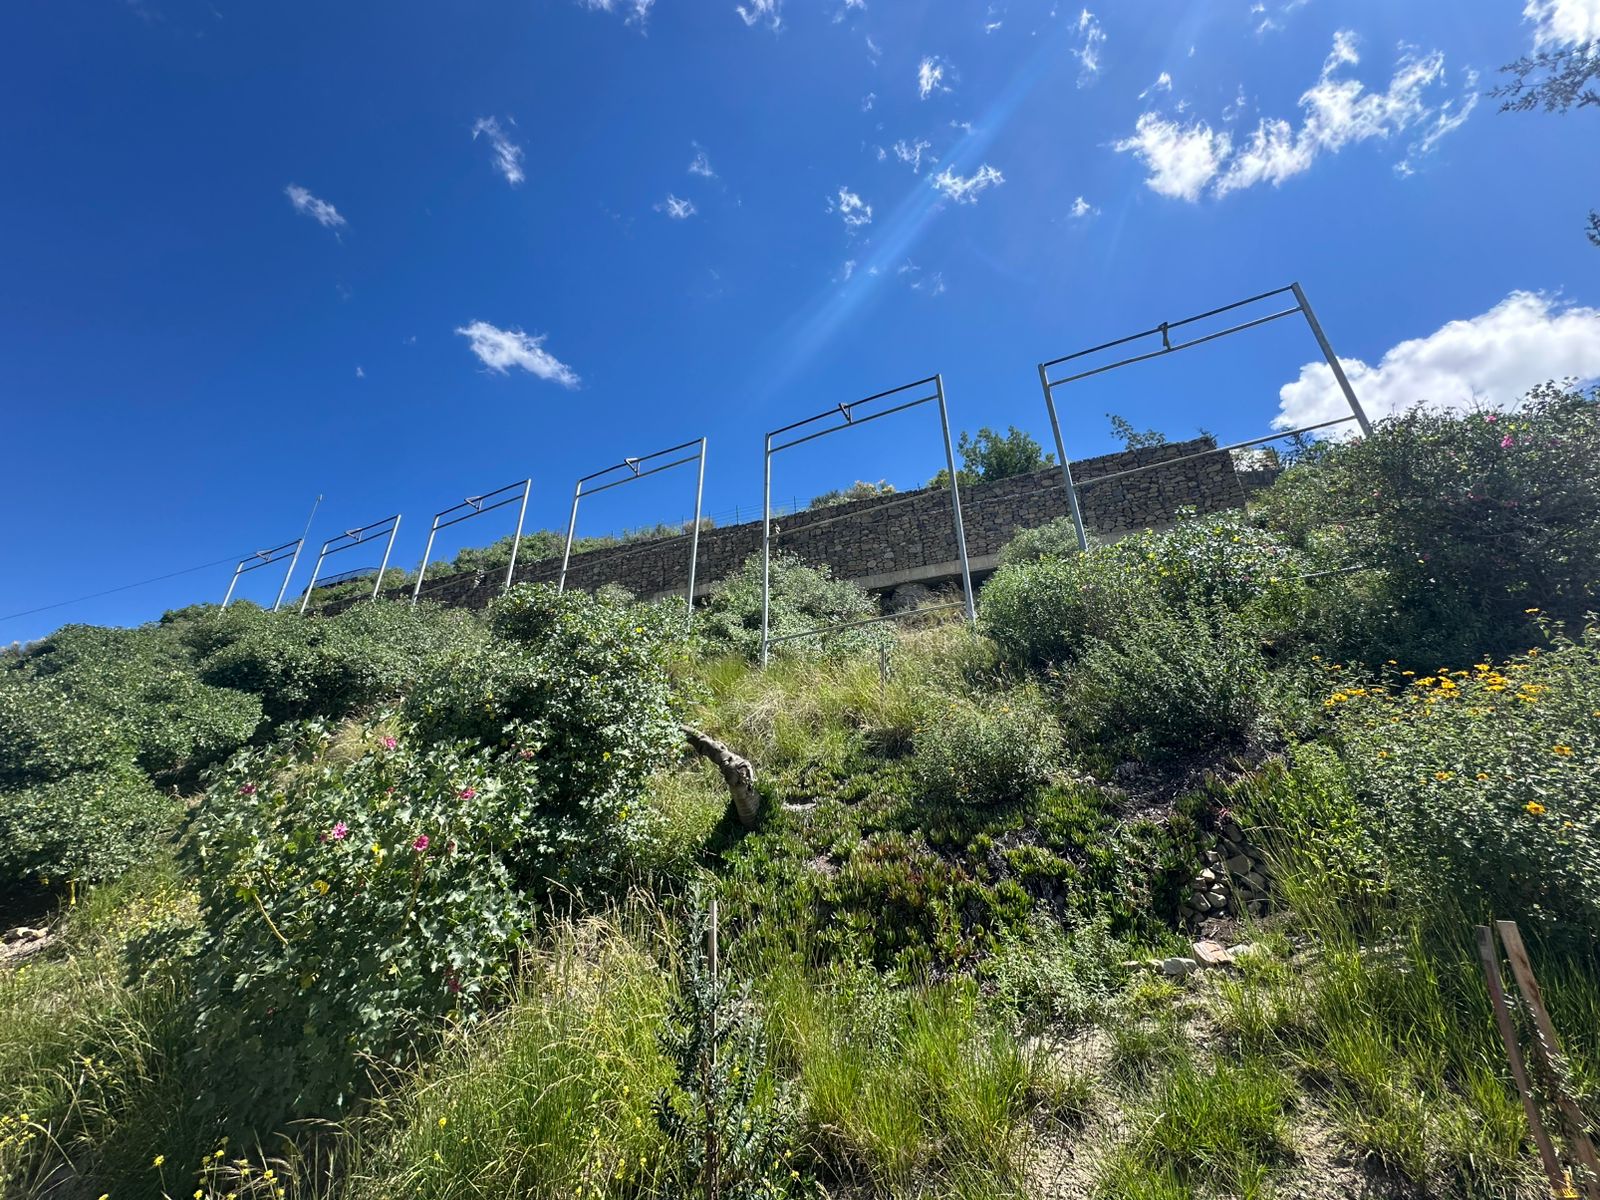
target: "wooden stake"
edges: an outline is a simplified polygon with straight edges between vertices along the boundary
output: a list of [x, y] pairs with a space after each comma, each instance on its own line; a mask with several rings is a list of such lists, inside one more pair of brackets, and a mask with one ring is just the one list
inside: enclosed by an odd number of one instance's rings
[[1518, 929], [1514, 921], [1497, 921], [1496, 926], [1505, 949], [1517, 987], [1532, 1017], [1537, 1035], [1534, 1045], [1535, 1051], [1551, 1081], [1571, 1150], [1584, 1171], [1583, 1194], [1589, 1200], [1600, 1200], [1600, 1161], [1587, 1133], [1587, 1121], [1575, 1103], [1566, 1093], [1554, 1061], [1562, 1055], [1559, 1039], [1543, 1002], [1542, 995]]
[[1475, 935], [1496, 1022], [1516, 1086], [1554, 1196], [1562, 1197], [1566, 1190], [1566, 1177], [1543, 1123], [1529, 1080], [1504, 992], [1498, 950], [1493, 930], [1487, 926], [1475, 926]]

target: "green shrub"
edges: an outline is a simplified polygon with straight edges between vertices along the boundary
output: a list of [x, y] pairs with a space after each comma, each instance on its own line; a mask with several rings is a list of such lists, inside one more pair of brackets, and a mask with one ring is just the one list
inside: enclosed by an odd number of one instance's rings
[[999, 557], [1003, 566], [1037, 561], [1044, 558], [1071, 558], [1080, 552], [1075, 523], [1068, 517], [1058, 517], [1043, 525], [1018, 530], [1012, 540], [1002, 547]]
[[1364, 687], [1349, 680], [1329, 695], [1352, 785], [1393, 868], [1408, 889], [1434, 901], [1458, 896], [1467, 906], [1537, 927], [1553, 936], [1590, 944], [1600, 939], [1600, 714], [1600, 629], [1590, 628], [1579, 641], [1557, 635], [1548, 651], [1531, 650], [1496, 667], [1486, 663], [1420, 677], [1407, 672]]
[[986, 583], [981, 594], [980, 627], [997, 645], [1004, 659], [1017, 666], [1041, 668], [1070, 661], [1082, 651], [1092, 637], [1111, 638], [1131, 633], [1142, 613], [1157, 603], [1155, 588], [1141, 572], [1132, 571], [1111, 547], [1098, 547], [1068, 558], [1045, 558], [1003, 566]]
[[281, 747], [240, 754], [220, 777], [195, 817], [188, 862], [200, 878], [205, 943], [199, 956], [200, 1024], [222, 1080], [249, 1062], [271, 1062], [282, 1071], [244, 1096], [215, 1095], [214, 1103], [259, 1120], [328, 1111], [357, 1094], [361, 1062], [403, 1062], [447, 1015], [475, 1017], [509, 980], [511, 954], [554, 885], [577, 889], [604, 885], [649, 831], [639, 811], [641, 791], [680, 740], [670, 706], [662, 648], [645, 609], [612, 607], [580, 594], [522, 585], [492, 607], [489, 624], [502, 636], [431, 674], [408, 698], [402, 717], [339, 736], [311, 724]]
[[1029, 687], [976, 700], [951, 695], [945, 705], [933, 705], [914, 737], [916, 777], [927, 796], [940, 801], [984, 805], [1028, 798], [1042, 788], [1061, 764], [1061, 734], [1057, 724], [1036, 688]]
[[[807, 565], [790, 552], [773, 554], [770, 565], [769, 637], [783, 637], [830, 625], [878, 616], [876, 600], [852, 582], [834, 579], [827, 564]], [[713, 648], [734, 652], [754, 660], [761, 654], [762, 566], [760, 557], [752, 554], [735, 574], [713, 585], [710, 601], [698, 612], [700, 632]], [[872, 626], [809, 638], [797, 638], [773, 647], [774, 655], [822, 651], [844, 653], [877, 646], [889, 635]]]
[[0, 891], [26, 880], [90, 883], [114, 879], [151, 856], [154, 850], [169, 840], [184, 810], [181, 800], [157, 790], [139, 768], [126, 760], [75, 772], [16, 791], [0, 793], [0, 830]]
[[1139, 635], [1120, 641], [1093, 639], [1065, 679], [1062, 702], [1074, 738], [1087, 746], [1099, 746], [1145, 760], [1210, 749], [1243, 740], [1260, 731], [1269, 702], [1270, 680], [1259, 642], [1239, 618], [1223, 610], [1172, 611], [1154, 607], [1141, 614]]
[[257, 613], [234, 638], [202, 659], [200, 674], [204, 682], [260, 696], [267, 717], [275, 723], [311, 717], [340, 717], [394, 698], [416, 682], [434, 662], [454, 652], [466, 652], [483, 641], [482, 630], [471, 614], [397, 601], [358, 605], [330, 617]]
[[252, 736], [261, 720], [261, 704], [253, 697], [198, 681], [182, 644], [165, 627], [153, 625], [130, 630], [69, 625], [33, 649], [13, 669], [0, 674], [0, 786], [53, 778], [131, 756], [151, 774], [189, 773], [219, 760]]
[[1535, 634], [1523, 610], [1536, 606], [1572, 622], [1595, 606], [1600, 575], [1600, 477], [1593, 465], [1600, 450], [1600, 396], [1544, 384], [1514, 410], [1461, 413], [1416, 409], [1380, 422], [1371, 437], [1320, 448], [1253, 501], [1262, 520], [1304, 547], [1332, 542], [1349, 564], [1376, 570], [1382, 585], [1372, 599], [1382, 619], [1374, 629], [1356, 629], [1345, 650], [1373, 660], [1396, 657], [1419, 669], [1484, 652], [1505, 653], [1528, 644]]

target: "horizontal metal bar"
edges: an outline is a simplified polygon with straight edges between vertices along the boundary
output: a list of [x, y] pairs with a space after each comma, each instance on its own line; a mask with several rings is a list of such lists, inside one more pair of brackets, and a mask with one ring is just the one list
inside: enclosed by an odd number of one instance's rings
[[[236, 575], [241, 574], [283, 561], [285, 557], [291, 557], [281, 552], [286, 551], [295, 551], [301, 543], [297, 540], [265, 550], [256, 551], [251, 557], [239, 560], [236, 569]], [[246, 566], [246, 562], [252, 565]]]
[[1144, 471], [1241, 449], [1282, 439], [1357, 420], [1353, 415], [1308, 426], [1171, 458], [1163, 459], [1154, 462], [1101, 475], [1090, 476], [1076, 481], [1080, 490], [1089, 484], [1134, 474]]
[[[657, 451], [651, 454], [628, 459], [612, 466], [579, 478], [579, 484], [624, 468], [629, 468], [689, 447], [698, 445], [703, 439], [695, 438], [680, 444]], [[694, 455], [682, 461], [688, 461], [699, 456]], [[656, 470], [665, 468], [652, 468]]]
[[1046, 383], [1050, 389], [1096, 375], [1125, 366], [1159, 357], [1253, 328], [1287, 316], [1298, 314], [1303, 310], [1296, 306], [1219, 331], [1141, 355], [1134, 356]]
[[[864, 417], [855, 418], [846, 424], [832, 427], [770, 447], [767, 452], [769, 456], [781, 450], [793, 447], [828, 434], [850, 428], [918, 406], [922, 404], [937, 401], [938, 395], [934, 394], [923, 398], [898, 405]], [[768, 435], [769, 439], [783, 429]], [[789, 425], [789, 429], [797, 427]]]
[[961, 608], [965, 606], [965, 601], [961, 600], [944, 604], [925, 606], [857, 621], [822, 627], [798, 633], [767, 639], [767, 646], [806, 637], [821, 636], [880, 623], [897, 620], [912, 616], [954, 608]]
[[907, 390], [936, 383], [939, 376], [935, 375], [880, 392], [876, 394], [838, 406], [818, 414], [770, 431], [769, 438], [838, 414], [843, 410], [849, 410]]
[[1169, 330], [1212, 317], [1278, 295], [1293, 291], [1293, 285], [1288, 285], [1173, 322], [1167, 322], [1149, 329], [1051, 360], [1041, 364], [1045, 369], [1069, 361], [1160, 333], [1164, 328]]
[[[473, 505], [473, 511], [461, 515], [443, 523], [439, 522], [438, 518], [468, 505], [458, 505], [435, 516], [432, 528], [434, 532], [513, 503], [518, 503], [522, 497], [518, 494], [492, 504], [479, 507]], [[488, 493], [492, 495], [497, 493]]]
[[1322, 571], [1307, 573], [1300, 578], [1307, 580], [1338, 575], [1359, 573], [1381, 569], [1375, 567], [1358, 565], [1331, 569]]
[[[686, 463], [697, 461], [700, 456], [695, 453], [662, 465], [603, 484], [581, 493], [585, 497], [595, 495], [609, 488], [632, 482]], [[579, 480], [578, 485], [580, 489], [584, 480], [596, 477], [592, 475]]]
[[[378, 530], [374, 537], [379, 536], [385, 531], [384, 527], [390, 526], [401, 518], [399, 513], [394, 516], [349, 530], [323, 543], [322, 556], [340, 551], [371, 540], [366, 536], [370, 531]], [[334, 547], [332, 543], [347, 538], [353, 539], [342, 546]]]
[[[896, 495], [891, 499], [876, 498], [879, 502], [873, 508], [874, 513], [882, 512], [926, 498], [924, 493], [929, 489], [918, 489]], [[822, 528], [842, 520], [853, 519], [859, 513], [841, 513], [807, 521], [792, 532], [797, 533]], [[803, 508], [788, 514], [773, 514], [774, 534], [775, 538], [782, 529], [777, 523], [780, 517], [791, 517], [814, 511], [826, 511]], [[942, 500], [934, 502], [942, 504]]]
[[478, 509], [483, 501], [500, 494], [522, 489], [528, 485], [525, 479], [465, 500], [437, 513], [434, 517], [441, 517], [462, 508], [470, 508]]

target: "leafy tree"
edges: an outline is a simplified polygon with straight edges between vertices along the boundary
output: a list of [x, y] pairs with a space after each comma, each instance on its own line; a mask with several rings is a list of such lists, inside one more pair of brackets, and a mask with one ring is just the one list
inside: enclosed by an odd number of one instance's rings
[[848, 488], [829, 490], [812, 499], [808, 507], [815, 509], [835, 506], [861, 499], [868, 499], [895, 494], [896, 488], [883, 479], [875, 483], [868, 481], [858, 481]]
[[1123, 441], [1126, 449], [1131, 450], [1153, 447], [1166, 444], [1167, 440], [1165, 435], [1155, 430], [1137, 431], [1129, 421], [1119, 415], [1108, 413], [1107, 417], [1110, 423], [1113, 434]]
[[[1542, 50], [1531, 56], [1525, 55], [1500, 69], [1514, 78], [1490, 91], [1491, 97], [1502, 98], [1502, 112], [1524, 112], [1542, 108], [1545, 112], [1566, 113], [1573, 107], [1600, 106], [1600, 40], [1592, 40], [1586, 43], [1554, 50]], [[1600, 211], [1590, 210], [1585, 234], [1591, 243], [1600, 248]]]
[[[963, 485], [1000, 480], [1028, 474], [1055, 463], [1054, 455], [1043, 453], [1039, 441], [1011, 425], [1003, 436], [989, 427], [982, 427], [975, 436], [965, 431], [960, 434], [958, 448], [964, 462], [958, 473], [958, 482]], [[943, 487], [948, 485], [948, 470], [941, 470], [930, 482], [929, 487]]]

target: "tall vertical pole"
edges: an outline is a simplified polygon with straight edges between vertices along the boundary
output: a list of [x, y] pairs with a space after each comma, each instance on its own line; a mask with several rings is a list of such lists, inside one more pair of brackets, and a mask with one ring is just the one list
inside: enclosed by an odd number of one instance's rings
[[305, 614], [317, 578], [320, 572], [320, 567], [327, 553], [328, 542], [325, 542], [320, 550], [299, 609], [301, 615]]
[[949, 475], [953, 516], [953, 526], [961, 568], [967, 621], [975, 623], [976, 619], [975, 607], [966, 540], [959, 494], [959, 488], [950, 431], [945, 394], [942, 382], [942, 374], [936, 374], [935, 381], [943, 441]]
[[768, 434], [765, 441], [763, 509], [763, 523], [762, 614], [760, 663], [762, 667], [767, 667], [769, 659], [770, 582], [771, 485], [772, 435]]
[[375, 602], [378, 597], [400, 523], [401, 515], [395, 515], [383, 558], [376, 578], [371, 601]]
[[512, 585], [529, 496], [531, 491], [531, 478], [525, 480], [524, 493], [522, 499], [503, 591], [508, 591]]
[[1295, 282], [1291, 286], [1297, 302], [1351, 410], [1362, 430], [1364, 436], [1372, 436], [1372, 426], [1356, 396], [1340, 361], [1334, 352], [1299, 283]]
[[243, 560], [236, 567], [235, 572], [231, 580], [221, 606], [225, 610], [228, 606], [243, 568]]
[[1088, 551], [1088, 542], [1077, 493], [1064, 447], [1059, 420], [1045, 364], [1040, 364], [1038, 370], [1064, 480], [1069, 506], [1081, 552]]
[[289, 565], [281, 582], [271, 611], [275, 613], [279, 610], [305, 541], [305, 537], [304, 536], [295, 543], [295, 549], [291, 557]]
[[297, 563], [299, 555], [309, 534], [309, 530], [322, 500], [324, 495], [319, 494], [315, 500], [301, 537], [297, 543], [288, 569], [278, 592], [272, 611], [278, 611]]
[[438, 517], [435, 515], [425, 547], [411, 601], [411, 604], [414, 608], [418, 600], [425, 576], [426, 568], [430, 558], [438, 526]]
[[692, 626], [697, 567], [698, 545], [700, 537], [703, 489], [707, 443], [707, 439], [703, 436], [700, 440], [699, 461], [688, 582], [686, 608], [686, 628]]
[[561, 569], [558, 579], [558, 594], [563, 593], [570, 555], [574, 537], [576, 520], [581, 494], [582, 480], [575, 485], [574, 496], [570, 516]]

